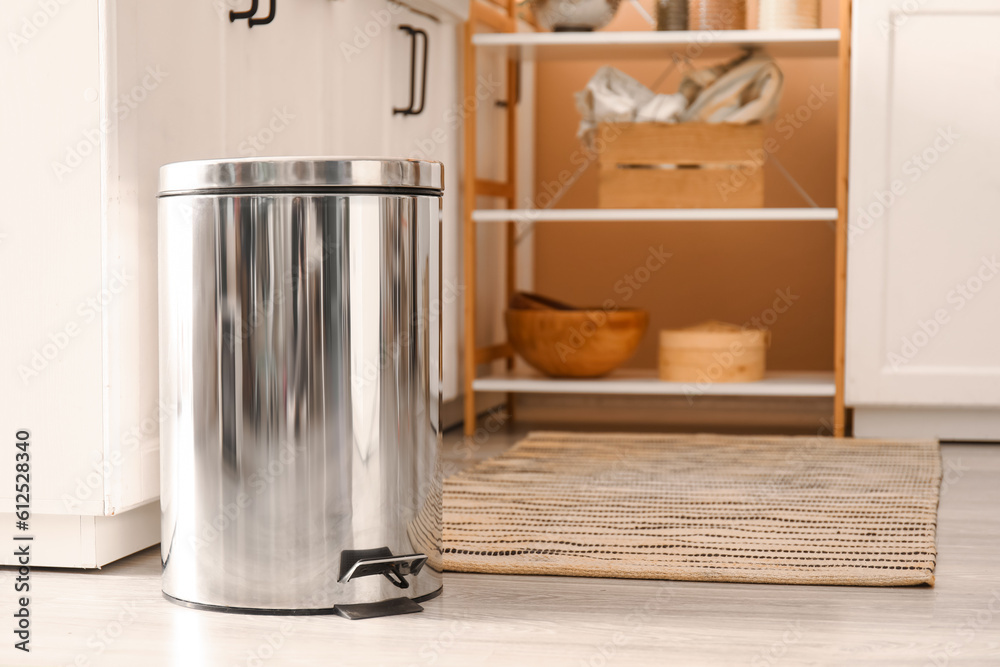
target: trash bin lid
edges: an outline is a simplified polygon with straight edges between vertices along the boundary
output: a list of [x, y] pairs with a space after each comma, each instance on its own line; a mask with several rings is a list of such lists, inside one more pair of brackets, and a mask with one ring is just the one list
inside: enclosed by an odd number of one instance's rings
[[423, 194], [438, 195], [443, 192], [443, 165], [438, 162], [418, 160], [385, 158], [299, 157], [268, 157], [189, 161], [166, 164], [160, 168], [159, 196], [200, 193], [211, 194], [262, 192], [308, 192], [327, 191], [349, 193]]

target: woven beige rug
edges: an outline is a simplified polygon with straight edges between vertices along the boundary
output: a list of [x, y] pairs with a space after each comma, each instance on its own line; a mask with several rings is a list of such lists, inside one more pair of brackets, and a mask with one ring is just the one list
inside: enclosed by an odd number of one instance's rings
[[444, 488], [444, 567], [452, 571], [737, 582], [890, 586], [934, 584], [935, 534], [941, 469], [939, 447], [936, 441], [862, 440], [809, 437], [734, 437], [705, 435], [576, 434], [534, 432], [503, 455], [447, 479]]

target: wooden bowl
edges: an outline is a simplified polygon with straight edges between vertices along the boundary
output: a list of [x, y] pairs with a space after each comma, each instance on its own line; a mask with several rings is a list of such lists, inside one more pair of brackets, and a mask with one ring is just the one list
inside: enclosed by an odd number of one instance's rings
[[505, 317], [509, 340], [515, 351], [533, 367], [550, 377], [569, 377], [582, 378], [603, 376], [621, 365], [634, 353], [648, 325], [648, 312], [640, 310], [621, 310], [609, 312], [600, 309], [582, 310], [528, 309], [523, 310], [511, 309], [506, 312]]

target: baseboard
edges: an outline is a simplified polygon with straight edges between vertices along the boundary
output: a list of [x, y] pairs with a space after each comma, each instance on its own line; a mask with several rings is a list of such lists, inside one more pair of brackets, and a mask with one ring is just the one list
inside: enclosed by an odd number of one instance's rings
[[[160, 506], [157, 500], [113, 516], [89, 516], [44, 514], [32, 515], [29, 521], [30, 530], [24, 534], [33, 536], [32, 541], [22, 543], [30, 545], [30, 566], [36, 567], [97, 568], [158, 543], [160, 539]], [[0, 551], [0, 565], [18, 565], [12, 548]], [[0, 526], [14, 527], [15, 521], [13, 513], [0, 513]], [[5, 544], [14, 544], [12, 531], [4, 538]]]
[[855, 437], [869, 438], [929, 438], [954, 441], [976, 441], [989, 442], [1000, 441], [1000, 409], [915, 407], [911, 408], [887, 407], [866, 407], [854, 406], [853, 433]]

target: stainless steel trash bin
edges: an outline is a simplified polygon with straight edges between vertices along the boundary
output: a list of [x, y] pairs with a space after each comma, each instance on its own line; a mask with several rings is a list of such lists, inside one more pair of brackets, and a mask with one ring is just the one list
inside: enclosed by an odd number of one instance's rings
[[351, 618], [413, 611], [440, 591], [441, 483], [438, 461], [441, 371], [440, 270], [442, 171], [440, 163], [386, 159], [269, 158], [175, 163], [161, 168], [159, 200], [159, 283], [160, 393], [168, 416], [161, 428], [162, 589], [168, 599], [193, 606], [260, 613], [340, 613]]

